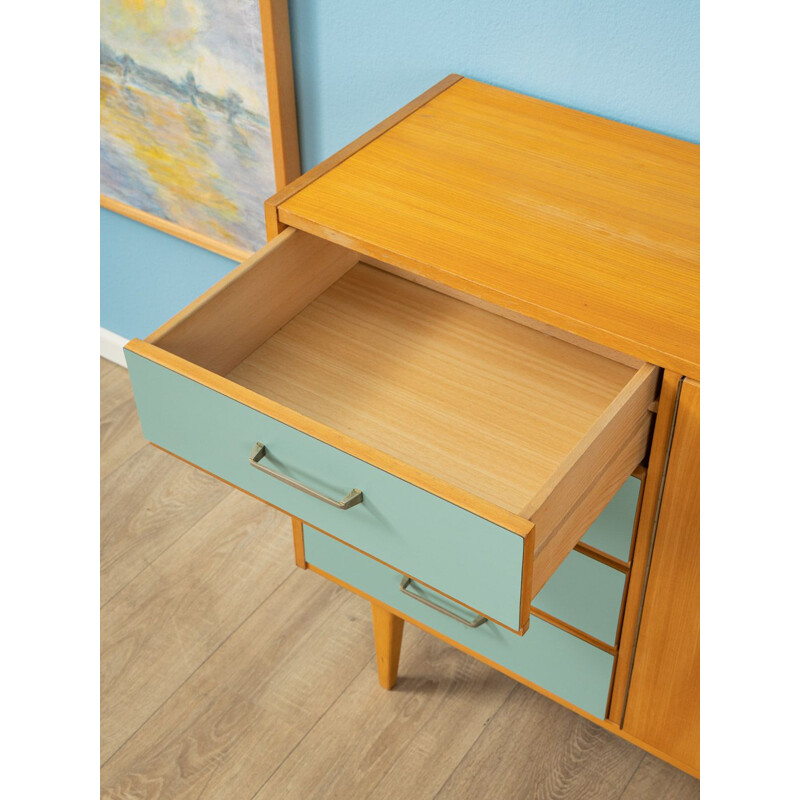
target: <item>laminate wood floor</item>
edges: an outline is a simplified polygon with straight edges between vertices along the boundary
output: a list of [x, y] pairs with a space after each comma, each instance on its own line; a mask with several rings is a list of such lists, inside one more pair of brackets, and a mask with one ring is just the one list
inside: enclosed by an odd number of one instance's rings
[[329, 798], [488, 799], [686, 800], [699, 797], [698, 781], [412, 626], [406, 626], [397, 688], [387, 693], [376, 682], [369, 604], [318, 576], [295, 568], [289, 518], [146, 444], [140, 432], [126, 370], [101, 359], [101, 787], [105, 800], [169, 798], [239, 800]]

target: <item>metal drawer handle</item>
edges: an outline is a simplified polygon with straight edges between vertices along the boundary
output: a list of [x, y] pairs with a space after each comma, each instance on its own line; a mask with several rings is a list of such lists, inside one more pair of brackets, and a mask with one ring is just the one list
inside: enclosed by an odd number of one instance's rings
[[361, 490], [353, 489], [340, 501], [330, 498], [299, 482], [274, 470], [268, 468], [259, 462], [267, 455], [267, 447], [258, 441], [254, 446], [249, 459], [251, 466], [288, 485], [340, 509], [348, 509], [363, 502], [363, 494]]
[[401, 592], [427, 606], [471, 628], [476, 628], [488, 621], [484, 616], [477, 615], [473, 620], [467, 620], [425, 598], [410, 592], [407, 588], [413, 580], [408, 577], [404, 577], [400, 583], [400, 588]]

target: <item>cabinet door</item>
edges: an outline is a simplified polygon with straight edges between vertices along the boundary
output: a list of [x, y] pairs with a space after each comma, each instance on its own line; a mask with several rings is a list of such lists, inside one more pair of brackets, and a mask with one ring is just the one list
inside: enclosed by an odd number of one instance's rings
[[700, 388], [697, 382], [685, 379], [682, 385], [658, 524], [623, 726], [624, 730], [695, 772], [699, 771], [699, 630], [700, 626], [699, 479], [699, 440]]

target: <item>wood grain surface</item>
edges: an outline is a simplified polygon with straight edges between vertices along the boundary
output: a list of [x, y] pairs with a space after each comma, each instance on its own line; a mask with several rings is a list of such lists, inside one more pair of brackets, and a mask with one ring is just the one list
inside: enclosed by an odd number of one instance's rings
[[574, 344], [581, 348], [604, 356], [637, 369], [644, 365], [644, 361], [569, 332], [520, 313], [484, 300], [479, 297], [438, 282], [417, 273], [368, 256], [361, 256], [359, 261], [423, 286], [508, 319], [518, 324], [533, 328], [555, 338]]
[[[484, 725], [513, 689], [513, 681], [488, 669], [408, 625], [408, 635], [403, 656], [403, 675], [390, 693], [377, 686], [372, 665], [360, 673], [331, 709], [262, 788], [255, 799], [290, 798], [433, 797], [471, 747]], [[330, 748], [330, 742], [340, 740], [340, 745]]]
[[[437, 798], [492, 797], [534, 798], [540, 800], [565, 797], [598, 800], [617, 798], [645, 757], [641, 750], [577, 716], [564, 716], [544, 698], [521, 687], [515, 687], [484, 729], [482, 734], [439, 793]], [[528, 722], [533, 715], [538, 724], [533, 728]], [[553, 740], [560, 742], [556, 748], [549, 745]]]
[[281, 188], [265, 202], [265, 208], [268, 242], [285, 229], [285, 225], [279, 221], [277, 211], [280, 204], [336, 165], [344, 160], [426, 103], [430, 99], [459, 80], [462, 76], [451, 74], [438, 83], [347, 145], [294, 180], [287, 186]]
[[[513, 800], [534, 797], [689, 800], [698, 797], [698, 782], [636, 749], [470, 657], [411, 626], [406, 626], [402, 675], [392, 693], [377, 686], [369, 603], [312, 573], [295, 569], [290, 522], [263, 504], [226, 488], [224, 497], [170, 546], [149, 556], [150, 563], [108, 601], [102, 611], [104, 764], [100, 776], [104, 800], [131, 800], [144, 797], [216, 800], [315, 797], [462, 797]], [[125, 462], [118, 467], [119, 493], [129, 466], [132, 470], [130, 505], [135, 509], [191, 506], [197, 493], [185, 478], [173, 479], [169, 496], [147, 496], [135, 475], [142, 465]], [[121, 494], [103, 517], [103, 539], [108, 540], [127, 514]], [[154, 453], [179, 474], [186, 465], [155, 449]], [[101, 385], [109, 375], [126, 376], [122, 367], [103, 365]], [[491, 782], [483, 773], [490, 763]]]
[[147, 568], [105, 605], [102, 618], [102, 708], [107, 722], [103, 727], [102, 756], [107, 759], [181, 684], [187, 675], [207, 659], [239, 624], [286, 578], [286, 563], [292, 564], [292, 545], [289, 518], [235, 491], [229, 494], [157, 559], [158, 568]]
[[390, 690], [395, 686], [397, 679], [404, 627], [404, 620], [389, 612], [382, 604], [372, 604], [373, 636], [375, 644], [378, 676], [379, 684], [385, 689]]
[[514, 513], [528, 509], [538, 490], [548, 481], [636, 375], [636, 370], [369, 266], [358, 264], [230, 372], [229, 379]]
[[470, 80], [461, 79], [426, 101], [421, 107], [278, 204], [279, 222], [323, 236], [370, 256], [410, 270], [618, 350], [699, 379], [699, 146]]
[[101, 526], [103, 533], [101, 544], [101, 603], [105, 602], [119, 591], [187, 532], [233, 490], [209, 476], [183, 463], [176, 464], [152, 447], [144, 446], [125, 462], [125, 469], [116, 471], [103, 481], [101, 488]]
[[224, 375], [301, 310], [356, 262], [357, 257], [348, 250], [298, 231], [286, 231], [283, 235], [264, 247], [224, 277], [149, 336], [146, 340], [207, 369]]
[[663, 800], [694, 800], [699, 796], [698, 783], [683, 773], [656, 757], [646, 754], [624, 791], [620, 800], [640, 800], [644, 798], [657, 797]]
[[262, 40], [269, 115], [269, 123], [276, 188], [280, 189], [298, 177], [301, 171], [289, 18], [288, 0], [259, 0], [262, 34]]
[[100, 439], [101, 443], [100, 464], [100, 478], [105, 478], [137, 451], [145, 446], [146, 442], [141, 435], [137, 414], [126, 370], [111, 368], [117, 366], [106, 360], [101, 358], [101, 365], [108, 365], [107, 372], [101, 372], [103, 379], [100, 407]]
[[623, 729], [697, 771], [700, 767], [700, 385], [694, 381], [685, 380], [680, 391], [677, 419], [667, 468], [663, 502], [658, 521], [627, 702], [622, 722]]
[[661, 384], [658, 407], [648, 459], [648, 465], [637, 514], [637, 525], [632, 538], [632, 559], [625, 601], [622, 611], [622, 623], [617, 660], [609, 710], [609, 719], [620, 724], [628, 692], [635, 640], [638, 633], [644, 588], [649, 566], [649, 557], [655, 522], [660, 500], [660, 493], [674, 417], [678, 385], [681, 376], [671, 372], [665, 372]]

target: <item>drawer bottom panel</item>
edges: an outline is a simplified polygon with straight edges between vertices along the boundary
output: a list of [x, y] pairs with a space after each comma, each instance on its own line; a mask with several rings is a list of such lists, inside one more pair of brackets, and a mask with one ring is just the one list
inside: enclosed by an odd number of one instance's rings
[[[522, 638], [489, 621], [476, 628], [470, 628], [409, 597], [400, 590], [401, 574], [312, 528], [304, 526], [305, 559], [308, 563], [418, 621], [527, 680], [558, 696], [598, 718], [604, 718], [614, 663], [612, 655], [536, 617], [531, 617], [530, 629]], [[473, 616], [471, 611], [448, 600], [439, 594], [414, 583], [412, 587], [414, 592], [465, 618]]]

